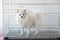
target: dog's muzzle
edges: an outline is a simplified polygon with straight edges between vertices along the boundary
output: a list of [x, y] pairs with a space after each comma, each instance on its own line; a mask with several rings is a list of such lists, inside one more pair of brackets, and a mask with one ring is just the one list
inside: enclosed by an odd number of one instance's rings
[[23, 16], [20, 17], [23, 18]]

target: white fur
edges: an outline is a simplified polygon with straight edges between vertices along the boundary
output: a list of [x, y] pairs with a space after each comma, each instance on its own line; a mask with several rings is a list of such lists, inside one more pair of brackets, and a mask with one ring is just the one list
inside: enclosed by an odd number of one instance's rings
[[32, 28], [33, 27], [38, 30], [36, 32], [37, 34], [40, 29], [40, 27], [43, 27], [41, 26], [42, 24], [41, 16], [36, 13], [28, 13], [24, 16], [26, 17], [22, 19], [19, 17], [19, 13], [17, 13], [16, 16], [17, 20], [16, 18], [18, 24], [22, 26], [28, 28]]

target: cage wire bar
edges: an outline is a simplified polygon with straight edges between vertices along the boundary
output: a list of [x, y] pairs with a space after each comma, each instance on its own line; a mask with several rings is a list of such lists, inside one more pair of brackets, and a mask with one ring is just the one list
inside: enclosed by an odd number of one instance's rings
[[[60, 15], [58, 11], [58, 7], [60, 4], [59, 4], [59, 0], [46, 0], [45, 1], [44, 0], [42, 1], [42, 0], [39, 1], [39, 0], [36, 0], [34, 1], [34, 0], [32, 1], [32, 0], [30, 0], [28, 1], [28, 0], [3, 0], [3, 26], [5, 27], [3, 29], [4, 29], [4, 35], [5, 37], [19, 37], [21, 38], [26, 36], [20, 36], [18, 35], [20, 30], [19, 30], [20, 29], [19, 26], [16, 24], [15, 15], [16, 14], [16, 11], [19, 8], [20, 9], [20, 8], [25, 8], [31, 11], [37, 10], [37, 12], [40, 12], [40, 14], [42, 14], [43, 18], [44, 25], [43, 26], [47, 28], [42, 30], [43, 32], [42, 31], [40, 36], [36, 36], [37, 38], [40, 38], [41, 37], [41, 38], [44, 37], [45, 38], [45, 37], [52, 37], [53, 38], [53, 37], [57, 37], [58, 36], [58, 15]], [[35, 36], [30, 36], [30, 37], [34, 38]], [[15, 30], [16, 32], [12, 31], [12, 29]], [[15, 35], [13, 35], [14, 33], [17, 33]], [[46, 20], [48, 20], [48, 22]], [[54, 22], [53, 20], [55, 20]], [[10, 32], [12, 32], [12, 34]], [[53, 33], [51, 34], [51, 32]], [[42, 33], [44, 33], [43, 35]], [[21, 1], [21, 4], [20, 1]], [[46, 1], [48, 1], [46, 2]], [[25, 2], [23, 3], [23, 2]], [[45, 19], [47, 19], [45, 20]], [[51, 24], [51, 23], [53, 23]], [[47, 31], [47, 30], [49, 30]], [[44, 35], [44, 34], [46, 34]], [[45, 11], [46, 10], [46, 11]], [[55, 21], [56, 21], [56, 22]], [[16, 29], [16, 30], [15, 29]], [[44, 32], [45, 32], [45, 33]]]

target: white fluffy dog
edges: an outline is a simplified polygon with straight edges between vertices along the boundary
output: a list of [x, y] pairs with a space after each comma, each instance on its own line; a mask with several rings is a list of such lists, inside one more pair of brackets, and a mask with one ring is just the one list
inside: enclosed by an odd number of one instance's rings
[[37, 30], [34, 35], [36, 35], [39, 31], [40, 28], [42, 24], [41, 20], [42, 22], [41, 17], [41, 16], [36, 13], [30, 13], [26, 11], [28, 10], [25, 9], [21, 10], [23, 9], [19, 9], [18, 11], [17, 9], [16, 19], [17, 17], [18, 24], [24, 27], [28, 28], [32, 28], [32, 27], [36, 29]]

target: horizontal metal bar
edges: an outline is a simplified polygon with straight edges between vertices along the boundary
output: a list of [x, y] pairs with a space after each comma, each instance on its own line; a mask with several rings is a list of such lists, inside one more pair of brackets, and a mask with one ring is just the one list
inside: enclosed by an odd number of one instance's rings
[[27, 3], [27, 4], [15, 3], [10, 3], [8, 4], [4, 4], [7, 5], [60, 5], [59, 3], [43, 3], [35, 4], [31, 4]]
[[[60, 14], [60, 13], [39, 13], [42, 14]], [[17, 13], [15, 12], [4, 12], [7, 13]]]
[[[5, 10], [18, 10], [16, 9], [2, 9]], [[58, 10], [58, 7], [57, 8]], [[19, 9], [20, 9], [20, 8], [19, 7]]]
[[[38, 12], [36, 13], [45, 14], [60, 14], [60, 13], [44, 13]], [[13, 14], [18, 12], [3, 12], [6, 13], [13, 13]]]
[[[58, 25], [42, 25], [45, 26], [60, 26]], [[17, 25], [4, 25], [7, 26], [19, 26]]]

